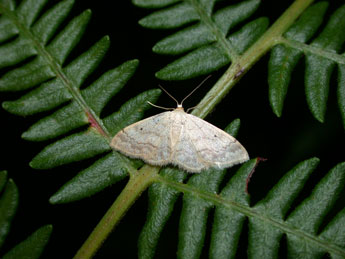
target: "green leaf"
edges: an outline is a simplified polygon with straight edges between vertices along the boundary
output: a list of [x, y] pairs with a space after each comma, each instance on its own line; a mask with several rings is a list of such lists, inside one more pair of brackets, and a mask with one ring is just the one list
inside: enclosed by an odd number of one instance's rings
[[[18, 91], [33, 87], [55, 76], [53, 66], [47, 63], [45, 57], [39, 56], [26, 65], [11, 70], [0, 78], [0, 91]], [[79, 16], [73, 19], [64, 29], [60, 34], [56, 36], [53, 40], [47, 47], [47, 51], [57, 63], [61, 66], [68, 55], [80, 39], [90, 19], [91, 11], [85, 11]]]
[[172, 4], [181, 1], [179, 0], [132, 0], [133, 4], [134, 4], [141, 7], [146, 8], [155, 8], [164, 7], [164, 6]]
[[[345, 229], [338, 226], [343, 226], [345, 223], [345, 209], [344, 209], [338, 213], [334, 218], [326, 227], [319, 236], [323, 239], [324, 239], [329, 242], [333, 242], [341, 247], [344, 247], [345, 239]], [[340, 258], [342, 257], [334, 253], [331, 253], [332, 258]]]
[[[334, 203], [344, 185], [345, 177], [344, 173], [345, 169], [345, 163], [341, 163], [331, 170], [316, 187], [309, 198], [307, 199], [288, 217], [287, 222], [307, 233], [316, 234], [322, 221]], [[307, 258], [314, 258], [323, 254], [325, 250], [313, 244], [309, 244], [301, 237], [291, 236], [288, 233], [288, 247], [292, 256], [303, 255]], [[344, 256], [344, 252], [342, 256]]]
[[215, 169], [204, 172], [201, 174], [195, 175], [186, 183], [191, 187], [197, 189], [195, 192], [185, 193], [183, 199], [183, 206], [180, 219], [179, 230], [179, 237], [178, 250], [177, 254], [179, 258], [199, 258], [201, 253], [202, 245], [203, 244], [206, 231], [206, 225], [209, 212], [213, 205], [213, 204], [202, 198], [202, 192], [216, 193], [218, 191], [218, 187], [225, 173], [225, 170], [220, 171]]
[[0, 46], [0, 68], [6, 67], [9, 66], [14, 65], [38, 53], [37, 52], [36, 50], [33, 46], [29, 45], [27, 40], [25, 39], [20, 38], [10, 43]]
[[[112, 97], [122, 89], [127, 82], [133, 75], [138, 66], [139, 62], [138, 60], [132, 60], [126, 62], [120, 66], [106, 73], [98, 80], [89, 87], [82, 91], [82, 94], [86, 101], [98, 116], [99, 116], [104, 107]], [[154, 95], [154, 92], [149, 93], [146, 95]]]
[[[284, 102], [287, 92], [289, 83], [290, 83], [291, 74], [293, 70], [302, 56], [303, 52], [301, 50], [292, 48], [284, 45], [277, 45], [272, 50], [268, 68], [269, 100], [274, 113], [279, 117], [281, 116]], [[328, 6], [328, 2], [319, 2], [307, 9], [303, 14], [284, 35], [287, 39], [293, 39], [300, 42], [307, 42], [314, 34], [321, 24], [325, 13]]]
[[[15, 101], [8, 101], [3, 103], [3, 107], [8, 111], [15, 114], [24, 116], [25, 115], [29, 115], [51, 109], [67, 101], [72, 98], [71, 92], [76, 91], [87, 77], [97, 66], [104, 56], [109, 46], [109, 37], [104, 37], [86, 52], [63, 69], [63, 75], [56, 79], [43, 84], [38, 88], [32, 91]], [[66, 78], [70, 79], [67, 82]]]
[[142, 118], [146, 110], [151, 107], [148, 102], [155, 102], [158, 98], [161, 92], [161, 91], [157, 89], [153, 89], [145, 92], [128, 101], [123, 105], [121, 107], [118, 111], [110, 115], [104, 119], [104, 124], [110, 133], [111, 136], [114, 136], [117, 132]]
[[[85, 125], [89, 123], [89, 118], [85, 112], [75, 100], [59, 110], [39, 121], [30, 127], [22, 136], [25, 139], [37, 141], [45, 140], [49, 138], [53, 138], [63, 134], [81, 126]], [[133, 74], [138, 64], [138, 60], [135, 60], [126, 62], [120, 66], [107, 72], [87, 88], [81, 91], [82, 96], [84, 97], [85, 101], [93, 110], [99, 116], [102, 110], [111, 97], [120, 91]]]
[[[260, 211], [258, 212], [281, 221], [283, 220], [292, 203], [296, 198], [310, 175], [319, 163], [319, 159], [313, 158], [300, 163], [287, 173], [280, 181], [277, 185], [273, 187], [266, 197], [254, 206]], [[250, 229], [249, 234], [249, 248], [248, 253], [253, 256], [258, 254], [267, 258], [274, 258], [278, 257], [279, 246], [280, 240], [284, 232], [276, 228], [270, 224], [256, 218], [250, 219], [249, 226]], [[258, 238], [264, 234], [265, 239]]]
[[[207, 12], [207, 6], [199, 6], [197, 2], [188, 2], [189, 8], [195, 9], [202, 8], [206, 9], [203, 13], [199, 14], [200, 23], [186, 28], [158, 42], [153, 48], [154, 52], [162, 54], [180, 54], [193, 49], [210, 43], [216, 41], [224, 41], [228, 30], [230, 29], [240, 22], [247, 18], [257, 9], [259, 1], [257, 0], [249, 0], [234, 6], [224, 8], [215, 13], [212, 21], [210, 16]], [[216, 28], [217, 32], [213, 32], [210, 27]], [[179, 18], [180, 16], [175, 17]]]
[[[178, 59], [156, 73], [157, 77], [164, 80], [182, 80], [201, 75], [210, 73], [230, 63], [231, 60], [227, 53], [223, 48], [220, 43], [214, 43], [197, 49]], [[228, 41], [232, 44], [233, 48], [239, 53], [243, 53], [254, 42], [264, 33], [268, 26], [268, 18], [259, 18], [249, 23], [239, 30], [228, 37]], [[195, 64], [199, 64], [196, 67]], [[207, 60], [207, 62], [203, 61]]]
[[198, 20], [199, 16], [195, 9], [188, 3], [183, 2], [183, 3], [178, 4], [158, 12], [152, 14], [147, 16], [139, 21], [139, 24], [144, 27], [150, 28], [161, 29], [165, 29], [179, 27], [185, 24]]
[[69, 54], [80, 40], [90, 20], [91, 16], [91, 10], [87, 10], [72, 20], [52, 41], [47, 47], [47, 51], [55, 58], [59, 65], [62, 65], [68, 56]]
[[226, 132], [231, 135], [231, 136], [236, 137], [239, 131], [240, 127], [240, 119], [236, 119], [234, 120], [225, 128], [225, 132]]
[[50, 145], [45, 148], [30, 162], [30, 166], [37, 169], [46, 169], [55, 167], [72, 162], [81, 160], [92, 157], [96, 155], [110, 150], [107, 140], [95, 130], [92, 129], [79, 133], [74, 134], [56, 142]]
[[[312, 55], [306, 55], [306, 95], [308, 104], [314, 117], [321, 122], [323, 122], [325, 114], [328, 97], [330, 77], [336, 62]], [[336, 10], [332, 16], [324, 29], [318, 37], [313, 41], [311, 45], [323, 50], [327, 50], [331, 52], [338, 52], [345, 41], [345, 36], [343, 33], [345, 25], [345, 5]]]
[[[300, 163], [291, 170], [280, 180], [279, 184], [272, 188], [264, 200], [260, 201], [255, 207], [262, 211], [264, 213], [269, 211], [270, 215], [283, 220], [285, 216], [293, 201], [298, 195], [310, 175], [315, 169], [319, 163], [319, 159], [313, 158]], [[290, 195], [285, 195], [288, 193]]]
[[[16, 35], [19, 32], [17, 28], [13, 24], [10, 19], [9, 20], [6, 16], [2, 15], [0, 18], [0, 43], [5, 41], [11, 38]], [[15, 7], [15, 2], [12, 0], [2, 0], [1, 3], [3, 6], [4, 7], [8, 9], [8, 11], [13, 11]], [[1, 8], [0, 7], [0, 12], [2, 13], [5, 11]]]
[[[44, 14], [35, 24], [32, 28], [33, 32], [33, 34], [37, 35], [42, 44], [46, 44], [53, 35], [56, 30], [59, 26], [64, 20], [73, 6], [74, 2], [73, 0], [64, 0], [66, 1], [62, 1], [56, 5], [51, 9]], [[28, 11], [31, 13], [31, 10]]]
[[[211, 241], [209, 255], [212, 258], [233, 258], [236, 254], [239, 239], [245, 219], [245, 215], [242, 214], [235, 210], [231, 210], [224, 206], [217, 206], [214, 216], [213, 223]], [[246, 182], [247, 178], [254, 168], [257, 162], [256, 158], [244, 163], [223, 189], [220, 194], [220, 197], [224, 199], [230, 199], [235, 201], [240, 204], [249, 206], [249, 195], [245, 192], [246, 188]]]
[[311, 111], [314, 117], [319, 121], [324, 123], [324, 118], [326, 110], [331, 74], [335, 66], [335, 63], [324, 58], [319, 57], [311, 55], [307, 55], [306, 58], [306, 77], [305, 81], [306, 85], [306, 98]]
[[1, 184], [3, 190], [0, 193], [0, 247], [2, 246], [9, 232], [12, 220], [16, 212], [18, 204], [18, 190], [15, 184], [12, 179], [6, 180], [6, 172], [2, 171], [0, 174]]
[[269, 91], [269, 101], [274, 113], [275, 113], [279, 118], [282, 114], [283, 107], [288, 88], [290, 82], [291, 74], [293, 70], [302, 56], [302, 51], [286, 47], [282, 45], [278, 45], [272, 49], [270, 58], [269, 63], [269, 73], [268, 77]]
[[326, 2], [319, 2], [307, 9], [301, 17], [284, 35], [283, 45], [275, 46], [272, 51], [269, 66], [269, 95], [270, 103], [275, 114], [280, 117], [282, 113], [283, 105], [287, 92], [292, 72], [301, 57], [305, 54], [306, 58], [305, 87], [306, 97], [308, 105], [313, 115], [318, 121], [323, 122], [326, 111], [329, 89], [331, 75], [336, 65], [340, 61], [341, 57], [334, 54], [340, 51], [345, 39], [343, 32], [345, 25], [345, 5], [342, 6], [333, 13], [328, 22], [319, 35], [308, 45], [305, 44], [317, 31], [322, 22], [328, 3]]
[[337, 92], [338, 102], [339, 107], [343, 122], [344, 130], [345, 128], [345, 65], [341, 65], [340, 67], [339, 65], [338, 80], [338, 88]]
[[[139, 237], [138, 246], [138, 258], [153, 258], [155, 250], [159, 240], [160, 235], [162, 231], [174, 208], [175, 203], [178, 197], [179, 193], [178, 191], [166, 184], [162, 183], [153, 183], [149, 188], [149, 205], [146, 223], [143, 228]], [[168, 179], [173, 182], [180, 183], [187, 177], [187, 174], [184, 172], [174, 168], [169, 168], [161, 170], [160, 174], [164, 179]]]
[[124, 170], [122, 159], [118, 153], [113, 152], [100, 159], [88, 168], [84, 170], [65, 184], [51, 197], [49, 201], [53, 204], [66, 203], [82, 199], [90, 196], [121, 180], [127, 176], [127, 172], [128, 171]]
[[[81, 199], [90, 196], [99, 191], [113, 184], [127, 176], [127, 172], [137, 168], [142, 164], [137, 162], [129, 160], [116, 152], [113, 152], [100, 159], [88, 168], [79, 173], [78, 175], [68, 182], [55, 194], [51, 197], [50, 202], [55, 203], [63, 203]], [[149, 108], [148, 101], [155, 102], [160, 93], [160, 90], [151, 90], [141, 94], [124, 104], [119, 111], [111, 115], [104, 119], [104, 123], [109, 131], [114, 135], [121, 129], [135, 122], [143, 117], [144, 111]], [[54, 152], [48, 154], [43, 150], [33, 161], [40, 161], [41, 153], [47, 160], [54, 158]], [[85, 149], [81, 149], [79, 154], [77, 149], [71, 156], [81, 155], [85, 157], [90, 151]], [[63, 140], [56, 142], [56, 146], [60, 146], [65, 143], [64, 138]], [[69, 151], [68, 144], [65, 148]], [[104, 146], [108, 149], [110, 149], [108, 145]], [[42, 165], [45, 165], [44, 160]], [[82, 158], [79, 156], [78, 160]]]
[[[344, 186], [345, 176], [345, 163], [340, 163], [329, 172], [315, 188], [309, 198], [307, 199], [296, 208], [287, 219], [287, 222], [303, 230], [311, 233], [316, 234], [323, 219], [335, 202]], [[308, 217], [308, 220], [302, 220]]]
[[13, 70], [7, 73], [0, 78], [0, 91], [18, 91], [30, 88], [44, 81], [54, 77], [54, 73], [52, 69], [46, 64], [42, 58], [38, 57], [31, 62], [24, 66]]
[[20, 3], [16, 10], [16, 14], [18, 18], [23, 25], [27, 27], [30, 27], [44, 6], [47, 2], [47, 0], [25, 0]]
[[144, 7], [166, 7], [151, 14], [141, 19], [139, 23], [143, 26], [149, 28], [158, 29], [178, 28], [185, 26], [183, 29], [167, 37], [160, 41], [153, 47], [153, 51], [160, 54], [166, 54], [175, 55], [184, 53], [191, 50], [187, 55], [181, 57], [156, 73], [157, 78], [168, 80], [182, 80], [210, 73], [228, 64], [247, 49], [251, 44], [259, 38], [266, 29], [269, 21], [265, 18], [260, 18], [244, 26], [237, 32], [228, 35], [229, 30], [250, 17], [259, 6], [259, 0], [247, 0], [240, 3], [222, 8], [213, 13], [214, 1], [190, 1], [178, 3], [172, 6], [169, 0], [168, 2], [162, 1], [148, 2], [134, 1], [134, 4]]
[[[0, 68], [12, 65], [24, 60], [29, 57], [37, 53], [36, 46], [30, 44], [30, 39], [24, 36], [25, 37], [20, 37], [16, 40], [8, 43], [0, 47]], [[13, 23], [19, 23], [26, 28], [30, 27], [40, 11], [48, 0], [26, 0], [21, 2], [20, 6], [16, 10], [17, 21], [10, 21]], [[11, 10], [14, 6], [10, 5], [10, 9], [4, 9], [8, 6], [4, 6], [5, 8], [1, 8], [0, 12], [5, 14], [14, 12]], [[6, 28], [6, 31], [10, 30], [5, 37], [3, 35], [4, 40], [14, 35], [12, 28]], [[8, 27], [13, 27], [11, 26], [5, 26]]]
[[27, 259], [38, 259], [42, 253], [45, 247], [49, 240], [52, 231], [52, 227], [51, 225], [47, 225], [42, 227], [29, 236], [28, 238], [13, 248], [1, 258], [8, 259], [24, 258]]

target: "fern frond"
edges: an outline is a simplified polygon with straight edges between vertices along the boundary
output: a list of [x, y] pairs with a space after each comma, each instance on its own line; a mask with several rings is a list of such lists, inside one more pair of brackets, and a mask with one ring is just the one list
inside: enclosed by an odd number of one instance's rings
[[287, 173], [271, 190], [264, 199], [250, 207], [249, 195], [245, 192], [246, 186], [246, 179], [255, 166], [257, 159], [252, 159], [241, 167], [222, 190], [218, 190], [225, 171], [211, 170], [202, 174], [193, 176], [183, 185], [183, 177], [177, 172], [169, 171], [150, 187], [148, 218], [141, 234], [139, 242], [139, 258], [152, 258], [162, 230], [170, 215], [179, 193], [183, 192], [183, 206], [180, 218], [178, 254], [180, 258], [196, 258], [200, 256], [206, 235], [207, 219], [213, 207], [215, 208], [209, 252], [210, 258], [233, 258], [236, 254], [237, 247], [244, 222], [248, 219], [249, 230], [248, 245], [248, 257], [277, 258], [282, 237], [285, 233], [288, 244], [288, 254], [293, 258], [315, 258], [327, 253], [340, 258], [345, 256], [345, 231], [339, 230], [345, 222], [344, 209], [322, 230], [320, 226], [338, 198], [345, 181], [345, 163], [341, 163], [334, 167], [316, 186], [310, 196], [297, 206], [293, 211], [289, 212], [290, 207], [299, 194], [308, 178], [317, 166], [319, 159], [313, 158], [300, 163]]
[[[269, 95], [272, 108], [277, 116], [281, 116], [284, 101], [293, 69], [304, 54], [306, 57], [305, 86], [306, 99], [309, 107], [313, 115], [318, 121], [323, 122], [326, 110], [330, 83], [330, 79], [332, 72], [337, 65], [341, 68], [345, 62], [344, 56], [339, 54], [342, 45], [345, 41], [345, 37], [343, 32], [345, 27], [345, 5], [339, 7], [331, 16], [328, 22], [319, 35], [315, 37], [317, 30], [322, 23], [324, 15], [328, 6], [328, 2], [319, 2], [309, 8], [300, 18], [282, 37], [279, 44], [273, 48], [269, 65], [269, 81], [270, 91]], [[344, 118], [344, 105], [340, 101], [339, 108]], [[339, 100], [342, 94], [342, 87], [339, 83], [338, 90]], [[307, 43], [313, 36], [315, 38], [309, 43]]]
[[239, 23], [249, 18], [259, 6], [259, 0], [244, 1], [236, 5], [225, 7], [213, 13], [213, 8], [216, 1], [194, 1], [180, 2], [175, 5], [171, 6], [171, 2], [159, 1], [153, 1], [149, 4], [145, 1], [133, 1], [136, 5], [144, 7], [158, 6], [167, 8], [155, 12], [139, 21], [140, 25], [148, 28], [157, 29], [165, 29], [178, 28], [187, 24], [188, 26], [158, 42], [153, 48], [153, 51], [160, 54], [178, 55], [190, 52], [175, 61], [156, 73], [157, 78], [168, 80], [183, 80], [212, 72], [228, 64], [240, 55], [254, 42], [262, 35], [267, 28], [268, 24], [267, 18], [259, 18], [251, 22], [244, 26], [238, 31], [229, 35], [228, 32]]
[[[64, 64], [69, 54], [80, 40], [92, 13], [88, 10], [73, 19], [56, 35], [56, 31], [67, 16], [73, 4], [73, 0], [66, 0], [58, 3], [39, 17], [32, 15], [42, 9], [46, 1], [34, 1], [35, 5], [30, 1], [25, 0], [16, 8], [12, 5], [0, 5], [1, 18], [0, 25], [10, 28], [7, 35], [2, 35], [2, 39], [9, 41], [0, 46], [0, 52], [7, 52], [11, 55], [0, 55], [0, 66], [13, 66], [0, 80], [0, 90], [7, 91], [18, 91], [33, 88], [17, 100], [4, 102], [3, 107], [8, 111], [15, 114], [25, 116], [51, 110], [57, 107], [56, 111], [35, 123], [22, 136], [25, 140], [40, 141], [59, 137], [85, 125], [89, 125], [88, 129], [63, 138], [49, 145], [33, 159], [30, 165], [35, 168], [46, 169], [92, 157], [96, 155], [110, 151], [109, 142], [111, 138], [117, 131], [141, 118], [148, 107], [147, 101], [155, 102], [159, 94], [160, 90], [150, 90], [139, 95], [126, 103], [119, 111], [104, 118], [100, 117], [102, 110], [112, 97], [119, 92], [134, 73], [138, 65], [138, 60], [128, 61], [104, 74], [89, 86], [79, 90], [85, 80], [95, 69], [102, 60], [110, 45], [109, 38], [105, 36], [85, 52], [68, 64]], [[59, 191], [50, 201], [55, 202], [60, 202], [73, 200], [88, 196], [123, 178], [128, 172], [132, 171], [141, 164], [136, 161], [132, 161], [116, 153], [111, 153], [81, 173], [62, 188], [63, 196]], [[90, 181], [91, 185], [85, 186], [84, 177], [94, 177], [98, 174], [98, 180]], [[28, 58], [33, 59], [22, 66], [14, 66]], [[11, 40], [15, 32], [17, 37]], [[105, 170], [104, 174], [99, 173]], [[17, 51], [20, 46], [21, 51]]]
[[[119, 111], [105, 118], [101, 118], [101, 112], [112, 97], [123, 87], [133, 74], [138, 64], [137, 60], [129, 61], [109, 71], [85, 88], [84, 83], [102, 60], [109, 46], [109, 37], [104, 37], [83, 54], [66, 64], [67, 57], [79, 41], [90, 18], [90, 11], [86, 11], [71, 21], [56, 36], [56, 31], [73, 4], [71, 0], [61, 2], [43, 14], [39, 15], [46, 1], [25, 0], [16, 8], [11, 0], [0, 0], [0, 28], [6, 28], [0, 34], [0, 52], [10, 54], [0, 59], [0, 65], [7, 68], [7, 72], [0, 80], [0, 88], [4, 91], [25, 91], [25, 95], [17, 100], [4, 102], [3, 107], [13, 113], [24, 116], [55, 110], [51, 114], [40, 120], [23, 133], [23, 138], [34, 141], [52, 140], [51, 144], [44, 148], [30, 163], [33, 168], [51, 168], [100, 155], [104, 155], [68, 182], [50, 199], [50, 203], [65, 203], [85, 198], [130, 175], [130, 180], [102, 222], [96, 230], [103, 227], [102, 237], [96, 240], [88, 239], [80, 254], [93, 245], [87, 254], [92, 255], [134, 201], [151, 183], [149, 218], [141, 235], [139, 253], [141, 257], [152, 257], [160, 235], [180, 193], [185, 193], [181, 222], [179, 248], [178, 253], [180, 257], [194, 257], [200, 255], [205, 236], [209, 212], [216, 207], [210, 251], [212, 257], [231, 256], [235, 254], [243, 224], [248, 218], [250, 228], [249, 245], [250, 256], [265, 254], [269, 258], [277, 254], [281, 236], [287, 234], [292, 255], [295, 248], [309, 253], [309, 247], [321, 247], [320, 253], [328, 253], [340, 257], [345, 254], [343, 246], [344, 232], [338, 230], [344, 223], [344, 212], [339, 213], [324, 231], [316, 232], [308, 226], [299, 225], [292, 219], [302, 213], [304, 207], [315, 210], [314, 198], [323, 206], [313, 219], [313, 226], [316, 230], [334, 202], [336, 194], [328, 193], [325, 187], [320, 187], [328, 197], [326, 202], [320, 201], [320, 195], [315, 195], [289, 214], [288, 209], [317, 163], [317, 159], [308, 160], [295, 167], [271, 192], [266, 199], [254, 206], [249, 207], [249, 198], [245, 192], [245, 181], [257, 161], [252, 160], [243, 166], [224, 188], [219, 189], [225, 172], [213, 170], [191, 177], [185, 184], [186, 174], [174, 169], [167, 169], [158, 174], [159, 169], [143, 166], [140, 171], [136, 171], [143, 163], [131, 160], [109, 149], [109, 141], [119, 130], [141, 118], [148, 107], [147, 101], [155, 102], [160, 93], [159, 89], [142, 93], [124, 104]], [[154, 49], [160, 53], [185, 55], [171, 64], [169, 70], [160, 72], [165, 78], [176, 79], [189, 78], [213, 71], [232, 62], [230, 77], [226, 74], [217, 86], [225, 90], [220, 94], [209, 94], [218, 97], [226, 94], [230, 79], [236, 82], [264, 52], [273, 46], [287, 40], [282, 35], [293, 22], [294, 18], [285, 24], [280, 31], [276, 29], [267, 34], [267, 18], [259, 18], [244, 25], [236, 32], [227, 32], [250, 17], [258, 7], [259, 1], [251, 0], [213, 12], [214, 1], [190, 1], [191, 5], [178, 3], [175, 7], [175, 0], [148, 0], [146, 7], [169, 7], [141, 22], [155, 28], [175, 28], [186, 26], [183, 30], [157, 44]], [[344, 164], [339, 164], [322, 183], [338, 193], [343, 181]], [[253, 59], [245, 59], [253, 53], [254, 46], [266, 35], [275, 35]], [[267, 246], [256, 246], [254, 241], [258, 234], [267, 233], [269, 241]], [[199, 116], [204, 116], [215, 106], [199, 109]], [[338, 60], [340, 55], [327, 53], [327, 57]], [[238, 129], [239, 121], [235, 121], [230, 130]], [[300, 245], [295, 246], [294, 239], [301, 239]], [[339, 79], [344, 80], [342, 67]], [[318, 249], [311, 248], [311, 252], [316, 253]], [[113, 214], [114, 208], [120, 208]], [[334, 179], [339, 179], [338, 185]]]
[[[168, 80], [183, 80], [212, 72], [231, 63], [229, 70], [224, 81], [203, 100], [199, 105], [206, 105], [206, 98], [210, 98], [220, 92], [227, 92], [230, 84], [245, 73], [266, 51], [272, 50], [269, 65], [269, 100], [274, 113], [280, 118], [292, 72], [304, 54], [306, 62], [305, 81], [305, 90], [307, 102], [312, 114], [318, 121], [323, 122], [326, 110], [331, 75], [333, 70], [338, 66], [340, 79], [342, 78], [342, 67], [345, 63], [344, 55], [339, 53], [345, 40], [344, 32], [345, 24], [345, 6], [339, 7], [331, 16], [328, 22], [319, 34], [318, 29], [323, 23], [325, 13], [329, 2], [318, 2], [302, 12], [313, 1], [303, 0], [297, 0], [291, 7], [291, 13], [285, 13], [266, 31], [268, 24], [267, 18], [259, 18], [244, 25], [236, 32], [230, 31], [234, 26], [249, 18], [259, 6], [259, 1], [249, 0], [213, 11], [215, 1], [187, 1], [181, 2], [157, 0], [153, 1], [135, 0], [134, 5], [149, 8], [163, 8], [143, 18], [139, 22], [142, 26], [154, 29], [158, 28], [162, 29], [181, 28], [181, 30], [161, 40], [153, 47], [153, 51], [159, 54], [183, 55], [156, 73], [157, 78]], [[339, 108], [345, 125], [344, 91], [342, 81], [339, 80], [338, 91]], [[299, 16], [293, 16], [299, 11], [303, 13], [295, 23], [290, 23]], [[288, 23], [293, 24], [289, 29]], [[262, 36], [261, 41], [257, 40]]]
[[[1, 171], [0, 174], [0, 249], [3, 244], [10, 230], [11, 223], [16, 211], [18, 204], [18, 190], [15, 184], [12, 179], [7, 179], [7, 171]], [[52, 225], [47, 225], [38, 229], [25, 240], [20, 243], [13, 248], [5, 254], [1, 253], [4, 254], [0, 257], [6, 259], [15, 258], [23, 258], [34, 259], [39, 258], [48, 242], [52, 229]]]

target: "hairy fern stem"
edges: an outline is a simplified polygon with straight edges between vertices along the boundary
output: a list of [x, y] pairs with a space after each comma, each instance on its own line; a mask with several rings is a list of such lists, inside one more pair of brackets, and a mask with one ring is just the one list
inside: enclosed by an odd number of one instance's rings
[[155, 181], [159, 171], [159, 167], [153, 167], [146, 165], [141, 168], [141, 170], [131, 176], [126, 186], [106, 213], [85, 242], [75, 255], [75, 259], [87, 258], [91, 258], [96, 252], [100, 247], [104, 241], [109, 235], [135, 201], [136, 201], [143, 191]]

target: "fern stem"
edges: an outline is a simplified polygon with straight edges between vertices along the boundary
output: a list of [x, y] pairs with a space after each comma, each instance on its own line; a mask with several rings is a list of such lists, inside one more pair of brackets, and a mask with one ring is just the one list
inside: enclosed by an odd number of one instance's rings
[[123, 190], [98, 224], [85, 242], [75, 255], [74, 259], [84, 258], [92, 258], [104, 241], [112, 231], [135, 201], [141, 194], [151, 183], [155, 181], [159, 171], [159, 167], [153, 167], [146, 165], [134, 175], [131, 176], [126, 186]]
[[289, 39], [283, 38], [285, 37], [280, 37], [279, 42], [280, 43], [288, 46], [302, 51], [306, 54], [312, 54], [318, 56], [323, 57], [326, 59], [331, 60], [339, 64], [345, 64], [345, 57], [334, 52], [332, 52], [328, 50], [321, 49], [320, 47], [316, 47], [312, 45]]
[[314, 0], [296, 0], [262, 36], [259, 40], [252, 45], [246, 52], [233, 62], [229, 68], [201, 101], [193, 112], [194, 115], [203, 118], [205, 118], [226, 95], [239, 80], [262, 56], [275, 45], [279, 43], [282, 35], [302, 13]]

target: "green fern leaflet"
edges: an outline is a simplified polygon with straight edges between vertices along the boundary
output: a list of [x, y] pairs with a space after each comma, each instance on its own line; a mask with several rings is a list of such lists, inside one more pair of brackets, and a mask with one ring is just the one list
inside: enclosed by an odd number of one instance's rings
[[[295, 23], [290, 24], [294, 17], [298, 17], [299, 13], [313, 1], [306, 0], [298, 0], [268, 29], [268, 19], [265, 17], [249, 20], [252, 15], [259, 8], [260, 0], [249, 0], [215, 10], [216, 1], [189, 1], [133, 0], [133, 3], [141, 7], [154, 8], [154, 12], [140, 20], [139, 24], [147, 28], [157, 29], [183, 28], [161, 40], [153, 46], [153, 51], [159, 54], [172, 55], [180, 55], [177, 59], [156, 73], [157, 77], [164, 80], [181, 80], [207, 74], [231, 63], [226, 80], [221, 87], [226, 90], [233, 81], [244, 74], [258, 59], [262, 55], [271, 50], [268, 79], [269, 87], [269, 100], [274, 113], [281, 117], [284, 103], [293, 69], [305, 54], [305, 90], [307, 102], [311, 112], [318, 121], [323, 122], [325, 116], [330, 85], [330, 78], [333, 71], [338, 67], [338, 103], [345, 129], [345, 91], [344, 76], [345, 56], [341, 48], [345, 40], [345, 5], [338, 8], [330, 17], [327, 23], [323, 24], [324, 17], [329, 3], [324, 1], [316, 3], [305, 10]], [[231, 30], [240, 23], [247, 20], [246, 24], [236, 31]], [[324, 26], [320, 32], [320, 26]]]

